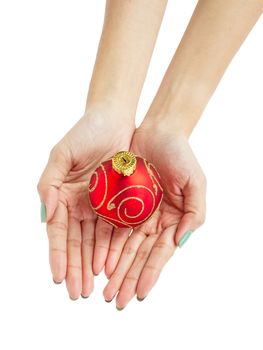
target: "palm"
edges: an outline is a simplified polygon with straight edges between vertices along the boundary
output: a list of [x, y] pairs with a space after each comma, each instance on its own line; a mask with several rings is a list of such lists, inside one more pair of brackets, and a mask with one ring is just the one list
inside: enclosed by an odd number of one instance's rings
[[163, 198], [158, 214], [158, 220], [152, 222], [159, 226], [155, 228], [161, 233], [170, 226], [177, 226], [184, 214], [184, 195], [182, 190], [187, 183], [191, 174], [195, 170], [191, 168], [197, 165], [193, 161], [193, 156], [186, 142], [182, 140], [166, 133], [165, 137], [159, 136], [154, 143], [158, 146], [154, 149], [151, 139], [147, 136], [147, 132], [139, 128], [135, 133], [133, 139], [131, 149], [134, 153], [145, 158], [156, 167], [161, 177], [162, 186], [164, 191]]
[[[126, 127], [122, 129], [118, 128], [117, 132], [115, 127], [114, 130], [112, 124], [104, 122], [100, 124], [98, 120], [91, 119], [86, 121], [83, 117], [69, 132], [62, 141], [64, 144], [64, 149], [66, 148], [71, 156], [72, 167], [66, 177], [59, 189], [61, 199], [67, 206], [68, 214], [74, 217], [80, 221], [90, 218], [92, 211], [88, 199], [88, 184], [91, 176], [98, 164], [108, 158], [121, 149], [128, 149], [130, 144], [131, 137], [133, 130]], [[115, 137], [112, 136], [114, 132]]]

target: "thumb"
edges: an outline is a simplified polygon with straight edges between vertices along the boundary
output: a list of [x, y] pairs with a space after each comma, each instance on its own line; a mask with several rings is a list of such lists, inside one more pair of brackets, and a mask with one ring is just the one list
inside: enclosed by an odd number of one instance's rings
[[48, 222], [53, 216], [58, 204], [58, 198], [59, 190], [72, 166], [72, 160], [69, 152], [65, 146], [58, 144], [51, 150], [48, 162], [41, 176], [37, 186], [38, 191], [41, 201], [45, 207], [46, 217], [44, 221]]
[[206, 202], [206, 182], [205, 177], [203, 180], [188, 183], [183, 190], [184, 200], [184, 214], [178, 225], [175, 235], [175, 243], [181, 248], [188, 238], [189, 238], [193, 231], [203, 224], [205, 220]]

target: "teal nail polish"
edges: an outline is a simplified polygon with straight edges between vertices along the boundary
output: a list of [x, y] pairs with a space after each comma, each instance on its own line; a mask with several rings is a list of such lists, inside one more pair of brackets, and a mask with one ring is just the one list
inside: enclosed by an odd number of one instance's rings
[[41, 217], [41, 223], [47, 222], [46, 221], [46, 207], [44, 202], [41, 202], [41, 207], [40, 211]]
[[178, 244], [180, 248], [183, 246], [190, 237], [192, 233], [192, 231], [187, 231], [182, 237], [179, 242], [179, 244]]

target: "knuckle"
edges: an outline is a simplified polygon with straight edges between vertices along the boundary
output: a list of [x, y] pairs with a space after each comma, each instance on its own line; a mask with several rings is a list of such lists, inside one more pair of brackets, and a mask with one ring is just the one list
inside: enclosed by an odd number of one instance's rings
[[81, 244], [81, 241], [77, 239], [73, 238], [68, 238], [67, 241], [68, 245], [74, 248], [80, 248]]
[[203, 225], [205, 221], [205, 214], [199, 214], [198, 216], [197, 214], [196, 221], [196, 225], [199, 226]]
[[130, 245], [126, 245], [125, 247], [124, 245], [123, 252], [125, 255], [131, 255], [135, 254], [135, 252], [134, 247], [133, 249]]
[[42, 181], [41, 179], [40, 179], [37, 185], [37, 190], [40, 195], [44, 192], [44, 188], [45, 186]]
[[58, 248], [50, 248], [50, 252], [54, 253], [58, 253], [67, 254], [67, 253], [66, 249]]
[[148, 232], [146, 231], [144, 226], [137, 228], [135, 232], [132, 234], [136, 234], [135, 233], [139, 236], [142, 236], [144, 239], [147, 235], [148, 237]]
[[166, 250], [168, 249], [169, 251], [172, 247], [170, 245], [163, 241], [158, 241], [160, 242], [156, 242], [153, 247], [153, 248], [157, 249]]
[[103, 244], [97, 244], [96, 242], [96, 248], [103, 249], [107, 251], [109, 250], [109, 247], [107, 245]]
[[52, 252], [66, 252], [67, 247], [66, 243], [66, 239], [65, 235], [58, 233], [53, 233], [55, 234], [50, 234], [48, 235], [49, 241], [49, 245], [51, 253]]
[[119, 249], [118, 249], [115, 247], [110, 246], [109, 250], [110, 251], [108, 252], [117, 253], [121, 250]]
[[192, 176], [192, 183], [193, 187], [198, 188], [200, 188], [200, 186], [206, 186], [207, 180], [207, 179], [205, 175], [202, 170], [201, 168], [200, 171], [196, 171]]
[[94, 242], [95, 242], [94, 238], [85, 238], [83, 241], [83, 246], [92, 247], [94, 246]]
[[50, 154], [49, 154], [51, 158], [57, 157], [58, 153], [58, 146], [56, 145], [52, 147], [50, 151]]
[[112, 230], [112, 228], [109, 224], [109, 227], [107, 224], [107, 226], [105, 225], [104, 227], [104, 225], [100, 227], [97, 231], [97, 235], [106, 236], [110, 234]]
[[130, 275], [127, 275], [125, 278], [126, 281], [137, 282], [138, 280], [138, 278], [134, 276]]
[[141, 249], [137, 252], [137, 256], [139, 260], [144, 260], [148, 257], [148, 253], [149, 254], [147, 250], [143, 249]]
[[168, 246], [167, 245], [165, 242], [161, 241], [158, 242], [157, 241], [154, 245], [154, 248], [163, 249], [164, 249]]
[[52, 229], [58, 231], [67, 231], [67, 225], [64, 223], [60, 221], [51, 221], [50, 224], [49, 224]]
[[56, 233], [48, 233], [49, 239], [51, 241], [64, 241], [65, 239], [65, 235], [55, 232]]
[[145, 269], [149, 270], [150, 272], [157, 275], [160, 274], [161, 270], [159, 267], [149, 264], [146, 264], [145, 267]]
[[68, 264], [67, 266], [69, 270], [70, 267], [70, 269], [74, 269], [81, 270], [82, 269], [81, 265]]
[[42, 185], [40, 181], [37, 183], [37, 190], [39, 194], [41, 191], [41, 187]]
[[61, 162], [61, 158], [65, 157], [64, 156], [62, 143], [58, 143], [52, 148], [49, 155], [49, 159], [56, 164], [59, 164]]

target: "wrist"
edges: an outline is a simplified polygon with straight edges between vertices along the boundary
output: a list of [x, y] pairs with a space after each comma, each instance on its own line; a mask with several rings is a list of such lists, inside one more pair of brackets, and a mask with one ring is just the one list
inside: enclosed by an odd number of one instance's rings
[[149, 135], [149, 137], [159, 137], [164, 140], [170, 137], [174, 138], [174, 137], [188, 140], [191, 133], [185, 127], [181, 125], [171, 117], [167, 115], [161, 115], [163, 116], [157, 115], [147, 115], [137, 130], [140, 134], [141, 131], [143, 134]]
[[183, 135], [188, 138], [196, 125], [210, 97], [208, 89], [200, 84], [188, 83], [185, 81], [181, 81], [180, 84], [175, 81], [173, 83], [164, 81], [161, 86], [148, 111], [143, 123], [145, 125], [149, 124], [158, 126], [161, 129], [168, 129], [179, 135]]
[[124, 89], [122, 91], [112, 88], [104, 89], [103, 91], [92, 89], [89, 90], [86, 102], [86, 110], [95, 109], [99, 108], [100, 109], [108, 109], [111, 113], [111, 111], [119, 114], [127, 114], [131, 116], [135, 119], [136, 110], [137, 106], [137, 101], [131, 98], [132, 93], [129, 97], [127, 89]]
[[116, 100], [104, 98], [99, 101], [87, 101], [85, 111], [83, 116], [85, 119], [96, 118], [106, 122], [116, 126], [117, 127], [123, 125], [130, 129], [136, 129], [135, 118], [135, 113], [132, 109], [125, 106], [118, 105], [118, 101]]
[[196, 124], [199, 117], [197, 117], [198, 113], [194, 114], [177, 110], [170, 111], [166, 111], [163, 107], [162, 110], [148, 112], [146, 116], [141, 125], [144, 129], [153, 128], [160, 133], [171, 133], [174, 135], [181, 136], [188, 139], [190, 136]]

